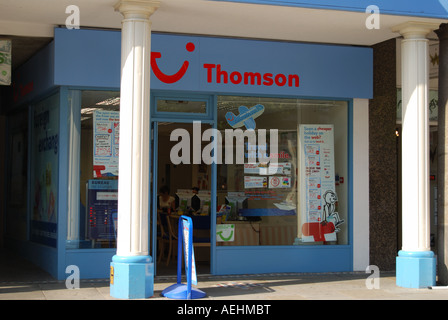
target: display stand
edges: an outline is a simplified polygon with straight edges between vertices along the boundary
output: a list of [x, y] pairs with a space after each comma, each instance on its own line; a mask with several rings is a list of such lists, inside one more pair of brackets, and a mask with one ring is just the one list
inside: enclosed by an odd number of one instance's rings
[[[163, 291], [162, 296], [173, 299], [198, 299], [206, 296], [206, 293], [196, 288], [192, 288], [192, 283], [197, 284], [196, 270], [194, 261], [193, 240], [193, 226], [192, 219], [186, 216], [182, 216], [179, 218], [178, 231], [178, 253], [177, 276], [177, 283], [170, 286]], [[182, 246], [184, 249], [187, 284], [181, 284], [182, 254]]]

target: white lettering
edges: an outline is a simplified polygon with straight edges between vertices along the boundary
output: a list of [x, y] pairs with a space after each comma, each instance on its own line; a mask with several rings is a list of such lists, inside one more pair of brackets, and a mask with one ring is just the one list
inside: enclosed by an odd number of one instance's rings
[[222, 164], [222, 137], [221, 133], [217, 130], [212, 129], [208, 129], [203, 132], [202, 141], [210, 141], [210, 143], [203, 148], [202, 155], [202, 159], [205, 164], [209, 165], [213, 163]]
[[207, 318], [210, 314], [211, 310], [211, 307], [197, 307], [187, 306], [186, 304], [182, 307], [178, 307], [177, 314], [180, 315], [203, 315]]
[[367, 17], [365, 24], [367, 29], [371, 30], [374, 29], [380, 29], [380, 11], [378, 6], [374, 5], [371, 5], [366, 8], [366, 13], [367, 13], [371, 14]]
[[[173, 164], [177, 165], [181, 163], [186, 164], [190, 164], [190, 137], [188, 131], [184, 129], [176, 129], [172, 131], [170, 137], [170, 141], [178, 141], [181, 137], [181, 141], [174, 146], [172, 148], [170, 152], [170, 158]], [[179, 152], [181, 152], [181, 156], [179, 156]]]
[[258, 315], [265, 314], [269, 314], [269, 307], [272, 305], [224, 305], [221, 310], [221, 314], [236, 315], [247, 315], [254, 314]]
[[366, 273], [370, 273], [372, 270], [372, 274], [366, 279], [366, 285], [367, 289], [371, 290], [372, 289], [380, 289], [380, 271], [377, 265], [369, 265], [366, 269]]
[[[246, 158], [248, 163], [256, 163], [258, 158], [259, 163], [277, 163], [279, 158], [278, 147], [278, 129], [269, 129], [269, 145], [267, 142], [267, 130], [263, 129], [259, 129], [257, 134], [253, 129], [246, 130], [236, 129], [225, 129], [225, 164], [234, 164], [234, 148], [236, 151], [236, 164], [244, 164]], [[181, 164], [199, 164], [204, 163], [208, 165], [214, 163], [219, 164], [223, 164], [222, 153], [223, 149], [222, 144], [223, 137], [219, 130], [212, 128], [205, 130], [201, 137], [201, 123], [198, 121], [193, 121], [193, 136], [192, 145], [193, 155], [192, 163], [190, 158], [191, 152], [190, 135], [188, 131], [184, 129], [177, 129], [173, 130], [170, 136], [170, 141], [179, 141], [172, 148], [170, 152], [170, 158], [172, 163], [176, 165]], [[202, 141], [210, 142], [201, 151]], [[257, 136], [258, 135], [258, 146], [257, 143]]]
[[65, 273], [70, 273], [70, 274], [67, 278], [65, 283], [67, 289], [79, 289], [80, 287], [80, 272], [79, 267], [78, 267], [75, 265], [70, 265], [66, 267]]
[[78, 6], [74, 5], [70, 5], [66, 7], [66, 9], [65, 13], [69, 14], [70, 13], [72, 14], [68, 16], [66, 20], [66, 28], [69, 29], [80, 29], [80, 10]]

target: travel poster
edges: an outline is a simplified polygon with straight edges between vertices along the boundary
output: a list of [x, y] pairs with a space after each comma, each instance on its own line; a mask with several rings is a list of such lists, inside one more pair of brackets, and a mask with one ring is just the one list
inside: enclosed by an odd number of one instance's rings
[[94, 148], [93, 153], [94, 176], [95, 178], [107, 176], [118, 176], [119, 146], [119, 130], [120, 126], [119, 119], [119, 111], [98, 110], [94, 112], [93, 127], [94, 127], [93, 138], [93, 144]]
[[300, 173], [301, 177], [300, 182], [300, 196], [302, 236], [302, 242], [327, 241], [335, 241], [334, 224], [331, 218], [329, 208], [334, 208], [334, 201], [337, 200], [335, 189], [334, 148], [334, 130], [333, 125], [300, 125]]
[[32, 210], [30, 234], [30, 239], [35, 242], [54, 247], [56, 247], [57, 241], [58, 192], [59, 160], [59, 95], [57, 94], [35, 105], [32, 110], [32, 127], [31, 150], [31, 157], [33, 160], [31, 166], [31, 192]]

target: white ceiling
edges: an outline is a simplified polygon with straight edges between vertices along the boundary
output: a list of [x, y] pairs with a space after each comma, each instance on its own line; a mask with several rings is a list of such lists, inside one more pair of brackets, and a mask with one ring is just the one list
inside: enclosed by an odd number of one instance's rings
[[[156, 32], [166, 32], [280, 40], [361, 45], [372, 45], [399, 36], [391, 31], [392, 27], [407, 21], [425, 21], [438, 23], [447, 22], [443, 20], [380, 15], [380, 29], [370, 30], [364, 25], [369, 14], [365, 13], [347, 12], [331, 10], [319, 10], [293, 7], [247, 4], [230, 2], [197, 0], [160, 0], [160, 7], [152, 16], [152, 30]], [[117, 0], [0, 0], [0, 36], [11, 36], [52, 38], [54, 27], [58, 25], [64, 26], [67, 18], [66, 7], [75, 4], [80, 8], [80, 27], [88, 27], [120, 29], [123, 15], [113, 10]]]
[[[152, 15], [153, 31], [202, 34], [272, 39], [365, 45], [370, 45], [397, 36], [389, 30], [393, 26], [409, 20], [422, 21], [432, 21], [429, 19], [380, 15], [380, 30], [370, 30], [366, 28], [365, 23], [368, 14], [364, 13], [346, 12], [330, 10], [320, 10], [280, 6], [257, 5], [217, 1], [195, 0], [160, 0], [160, 8]], [[54, 25], [64, 25], [68, 14], [64, 12], [68, 5], [76, 4], [80, 8], [81, 26], [107, 28], [120, 28], [122, 15], [114, 11], [113, 6], [118, 0], [0, 0], [0, 34], [6, 35], [45, 36], [50, 36]], [[436, 23], [444, 20], [431, 20]]]

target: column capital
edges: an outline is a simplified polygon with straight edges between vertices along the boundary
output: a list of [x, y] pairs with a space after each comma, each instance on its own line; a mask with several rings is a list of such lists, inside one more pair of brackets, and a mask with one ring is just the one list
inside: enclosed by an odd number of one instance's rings
[[446, 23], [442, 23], [444, 24], [440, 24], [439, 28], [436, 30], [435, 31], [440, 41], [441, 40], [447, 40], [448, 38], [448, 24]]
[[392, 32], [396, 32], [401, 34], [405, 39], [425, 39], [428, 34], [434, 30], [438, 29], [439, 24], [435, 23], [419, 22], [413, 21], [409, 21], [404, 23], [397, 25], [391, 28]]
[[122, 13], [125, 19], [130, 18], [144, 18], [148, 19], [157, 9], [160, 5], [160, 1], [150, 0], [121, 0], [116, 3], [114, 7], [115, 11]]

